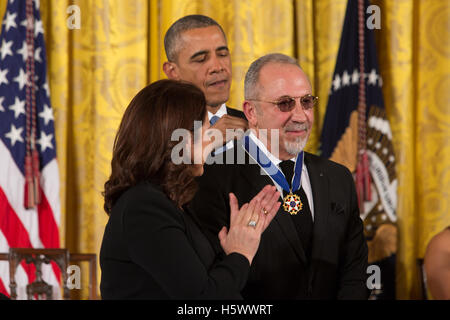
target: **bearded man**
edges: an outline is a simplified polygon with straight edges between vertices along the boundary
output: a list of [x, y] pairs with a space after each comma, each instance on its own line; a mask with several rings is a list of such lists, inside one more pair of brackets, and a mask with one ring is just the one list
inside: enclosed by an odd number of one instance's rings
[[[275, 53], [261, 57], [252, 63], [245, 77], [245, 99], [243, 109], [251, 130], [242, 139], [235, 142], [235, 147], [225, 152], [225, 164], [215, 164], [205, 167], [205, 173], [199, 179], [199, 190], [191, 205], [203, 230], [208, 236], [218, 254], [223, 254], [217, 235], [222, 228], [229, 226], [229, 193], [234, 192], [241, 204], [249, 202], [266, 184], [275, 185], [280, 192], [282, 205], [273, 221], [262, 235], [259, 249], [253, 260], [247, 284], [241, 293], [244, 299], [367, 299], [370, 293], [366, 285], [367, 277], [368, 251], [363, 232], [363, 224], [360, 218], [354, 182], [350, 171], [343, 166], [303, 151], [311, 131], [314, 119], [314, 107], [318, 99], [313, 94], [308, 78], [294, 58]], [[258, 222], [256, 217], [249, 220], [249, 227], [255, 227]]]

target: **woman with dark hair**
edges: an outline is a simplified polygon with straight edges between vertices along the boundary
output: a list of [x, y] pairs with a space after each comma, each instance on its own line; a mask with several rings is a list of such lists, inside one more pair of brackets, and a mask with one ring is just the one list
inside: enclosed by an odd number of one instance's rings
[[[171, 140], [176, 129], [190, 133], [185, 145], [180, 152], [184, 160], [194, 160], [197, 150], [203, 150], [202, 154], [208, 154], [215, 146], [202, 136], [192, 138], [195, 122], [207, 119], [205, 98], [201, 90], [191, 84], [169, 80], [160, 80], [144, 88], [133, 99], [124, 114], [114, 144], [111, 176], [105, 184], [105, 211], [109, 214], [100, 253], [102, 299], [239, 299], [241, 290], [247, 280], [248, 271], [259, 244], [261, 234], [273, 218], [279, 207], [279, 194], [273, 186], [267, 186], [251, 201], [240, 208], [234, 195], [230, 193], [230, 227], [221, 230], [218, 236], [226, 256], [216, 257], [213, 248], [198, 227], [193, 216], [189, 212], [187, 205], [196, 192], [195, 177], [203, 173], [203, 159], [197, 164], [186, 161], [180, 164], [174, 160], [174, 147], [180, 142]], [[203, 133], [209, 128], [209, 122], [204, 120]]]

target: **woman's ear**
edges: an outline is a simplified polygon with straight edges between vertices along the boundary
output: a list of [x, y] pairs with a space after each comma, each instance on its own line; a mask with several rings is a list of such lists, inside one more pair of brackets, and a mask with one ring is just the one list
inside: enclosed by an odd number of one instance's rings
[[180, 78], [178, 72], [177, 66], [176, 64], [172, 62], [167, 61], [163, 63], [163, 70], [167, 77], [172, 80], [180, 80]]
[[248, 101], [246, 99], [243, 103], [243, 111], [248, 121], [250, 128], [256, 128], [257, 124], [257, 116], [256, 118], [257, 113], [256, 106]]

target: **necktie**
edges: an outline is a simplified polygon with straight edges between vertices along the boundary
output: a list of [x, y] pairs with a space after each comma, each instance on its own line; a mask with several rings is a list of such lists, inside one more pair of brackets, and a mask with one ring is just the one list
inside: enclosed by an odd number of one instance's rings
[[215, 116], [212, 116], [210, 120], [210, 124], [213, 125], [220, 119], [219, 117], [214, 115]]
[[[300, 189], [293, 193], [297, 194], [300, 198], [303, 205], [302, 210], [295, 215], [291, 215], [294, 224], [303, 246], [306, 256], [309, 262], [311, 256], [311, 252], [313, 232], [313, 224], [312, 217], [307, 197], [302, 186]], [[291, 187], [292, 178], [294, 174], [294, 162], [290, 160], [282, 161], [279, 166], [286, 178]], [[283, 196], [286, 196], [288, 193], [283, 190]], [[289, 214], [285, 212], [284, 214]]]
[[[211, 126], [215, 124], [215, 123], [221, 118], [215, 115], [213, 116], [212, 116], [210, 120], [209, 119]], [[211, 154], [213, 157], [214, 155], [222, 152], [225, 151], [221, 149], [224, 147], [221, 147], [211, 152]], [[220, 152], [217, 151], [222, 151]], [[226, 148], [225, 149], [226, 151]]]

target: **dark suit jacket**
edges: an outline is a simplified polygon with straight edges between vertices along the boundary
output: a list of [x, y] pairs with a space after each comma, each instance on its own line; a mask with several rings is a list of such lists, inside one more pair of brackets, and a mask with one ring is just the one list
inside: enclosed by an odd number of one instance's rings
[[[232, 108], [226, 107], [227, 113], [228, 114], [232, 116], [233, 116], [247, 120], [244, 113], [243, 112]], [[216, 153], [219, 154], [225, 151], [226, 151], [227, 147], [226, 146], [228, 142], [221, 146], [223, 147], [216, 148], [216, 149], [212, 154], [213, 157]]]
[[242, 111], [231, 108], [227, 106], [226, 108], [227, 110], [227, 114], [229, 114], [229, 115], [245, 119], [246, 120], [247, 120], [244, 113]]
[[[307, 260], [298, 235], [290, 215], [281, 208], [262, 236], [260, 246], [251, 266], [248, 282], [242, 292], [243, 299], [367, 299], [370, 293], [366, 287], [368, 251], [363, 232], [363, 226], [359, 214], [355, 189], [351, 173], [343, 166], [305, 152], [305, 162], [311, 183], [314, 203], [314, 219], [312, 257], [311, 262]], [[224, 225], [229, 226], [229, 192], [233, 192], [237, 197], [240, 206], [249, 201], [267, 184], [273, 184], [269, 177], [261, 174], [260, 167], [252, 161], [244, 151], [239, 140], [235, 147], [227, 151], [223, 159], [234, 159], [235, 164], [219, 164], [205, 165], [204, 175], [198, 179], [199, 190], [192, 203], [192, 207], [210, 241], [214, 244], [215, 250], [220, 254], [221, 248], [215, 235]], [[245, 155], [245, 164], [236, 164], [238, 155]]]
[[147, 182], [131, 188], [122, 195], [114, 206], [106, 226], [100, 253], [100, 263], [102, 271], [100, 288], [103, 299], [241, 299], [240, 292], [247, 279], [249, 268], [249, 261], [242, 255], [234, 253], [217, 260], [213, 249], [190, 215], [178, 209], [173, 202], [169, 200], [159, 187]]

